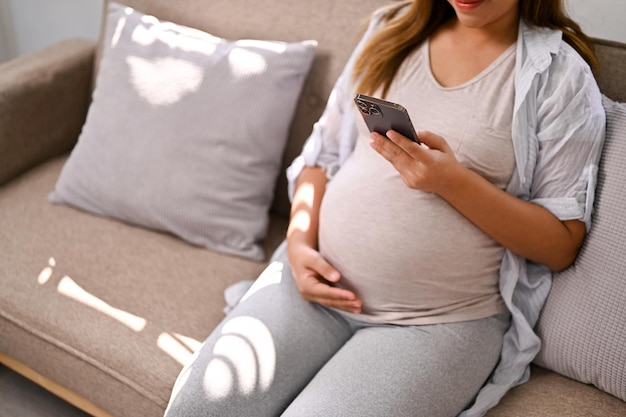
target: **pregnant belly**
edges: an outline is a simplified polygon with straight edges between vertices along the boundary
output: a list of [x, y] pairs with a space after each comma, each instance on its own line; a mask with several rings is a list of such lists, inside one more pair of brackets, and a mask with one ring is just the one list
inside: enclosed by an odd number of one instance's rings
[[470, 302], [483, 294], [492, 294], [497, 291], [498, 271], [503, 249], [437, 195], [409, 189], [393, 171], [385, 174], [347, 163], [328, 185], [320, 211], [319, 238], [320, 251], [343, 275], [339, 285], [352, 290], [364, 301], [364, 312], [391, 311], [427, 311]]

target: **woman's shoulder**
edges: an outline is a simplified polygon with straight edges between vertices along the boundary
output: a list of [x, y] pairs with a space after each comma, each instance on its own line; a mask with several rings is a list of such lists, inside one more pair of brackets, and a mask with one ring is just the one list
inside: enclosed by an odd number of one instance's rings
[[563, 34], [560, 30], [542, 27], [532, 26], [522, 22], [522, 28], [521, 33], [526, 54], [527, 59], [532, 60], [535, 68], [541, 71], [550, 69], [550, 72], [554, 72], [556, 66], [563, 71], [574, 73], [584, 72], [583, 73], [591, 72], [591, 68], [579, 53], [564, 39]]
[[529, 105], [534, 105], [541, 115], [548, 117], [558, 114], [570, 114], [570, 116], [585, 114], [587, 119], [595, 123], [601, 120], [604, 113], [600, 91], [596, 80], [591, 68], [578, 52], [563, 39], [562, 32], [553, 29], [532, 27], [525, 25], [521, 32], [523, 38], [520, 45], [523, 49], [518, 55], [524, 61], [517, 67], [522, 73], [518, 78], [529, 82], [536, 81], [536, 100], [528, 101]]
[[590, 66], [576, 50], [568, 43], [562, 39], [557, 53], [553, 57], [548, 71], [542, 78], [554, 85], [569, 91], [573, 96], [583, 91], [592, 91], [599, 90], [595, 76]]
[[541, 89], [539, 90], [549, 96], [557, 91], [566, 99], [584, 90], [598, 90], [597, 84], [591, 68], [583, 58], [570, 44], [566, 42], [561, 31], [554, 29], [534, 27], [524, 23], [521, 32], [523, 53], [517, 55], [526, 61], [517, 67], [522, 71], [530, 71], [538, 73]]

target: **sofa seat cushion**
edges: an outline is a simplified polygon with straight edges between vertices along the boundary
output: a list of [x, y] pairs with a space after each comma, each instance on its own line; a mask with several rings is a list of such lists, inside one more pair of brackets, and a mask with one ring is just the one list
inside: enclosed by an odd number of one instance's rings
[[626, 415], [626, 403], [589, 385], [583, 384], [553, 372], [537, 366], [532, 366], [530, 381], [511, 390], [494, 409], [487, 413], [486, 417], [543, 417], [547, 416], [578, 417], [622, 417]]
[[[5, 185], [0, 196], [0, 288], [0, 351], [20, 361], [117, 416], [160, 415], [167, 403], [171, 389], [183, 363], [223, 317], [223, 291], [229, 285], [242, 279], [253, 279], [265, 268], [263, 263], [217, 253], [190, 245], [170, 235], [151, 231], [63, 206], [48, 204], [46, 198], [65, 161], [65, 157], [48, 162]], [[287, 221], [273, 218], [265, 248], [270, 254], [284, 236]]]

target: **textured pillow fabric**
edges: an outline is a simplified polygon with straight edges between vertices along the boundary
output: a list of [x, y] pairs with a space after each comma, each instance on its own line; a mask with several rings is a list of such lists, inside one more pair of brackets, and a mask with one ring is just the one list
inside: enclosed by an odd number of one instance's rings
[[69, 204], [87, 211], [119, 219], [129, 223], [172, 233], [191, 243], [222, 252], [258, 260], [265, 259], [260, 243], [267, 230], [269, 209], [292, 117], [305, 79], [311, 66], [316, 45], [314, 41], [292, 43], [252, 40], [228, 41], [197, 30], [163, 21], [112, 2], [107, 14], [105, 43], [91, 106], [79, 140], [65, 166], [50, 198], [52, 202]]
[[626, 103], [616, 103], [605, 97], [603, 101], [607, 116], [607, 133], [598, 178], [593, 226], [574, 266], [555, 275], [551, 291], [538, 323], [537, 330], [543, 341], [542, 349], [535, 361], [539, 365], [579, 381], [595, 385], [600, 389], [626, 401], [626, 187]]

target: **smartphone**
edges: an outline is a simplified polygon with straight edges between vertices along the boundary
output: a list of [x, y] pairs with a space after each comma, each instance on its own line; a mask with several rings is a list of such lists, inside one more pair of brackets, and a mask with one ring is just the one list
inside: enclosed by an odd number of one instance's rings
[[407, 111], [403, 106], [392, 102], [372, 97], [362, 94], [357, 94], [354, 100], [370, 132], [377, 132], [385, 136], [388, 130], [394, 130], [417, 143], [420, 143]]

